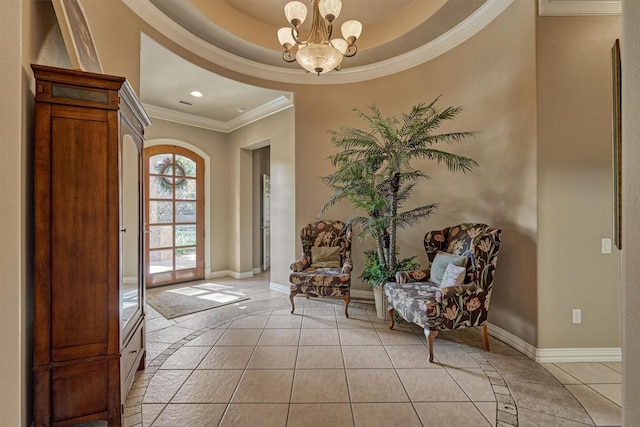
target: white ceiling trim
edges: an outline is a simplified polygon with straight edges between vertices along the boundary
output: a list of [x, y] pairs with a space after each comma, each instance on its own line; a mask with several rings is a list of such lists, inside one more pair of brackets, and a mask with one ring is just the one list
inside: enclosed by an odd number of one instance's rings
[[206, 118], [186, 113], [180, 112], [157, 106], [145, 103], [142, 104], [145, 110], [150, 117], [190, 126], [222, 132], [226, 132], [226, 123], [221, 121]]
[[143, 104], [144, 109], [150, 117], [190, 126], [192, 126], [225, 133], [229, 133], [242, 127], [259, 120], [287, 109], [293, 106], [291, 100], [284, 96], [280, 96], [274, 100], [241, 115], [227, 122], [218, 121], [191, 114], [176, 111], [148, 104]]
[[271, 101], [247, 112], [228, 122], [227, 123], [229, 133], [254, 122], [265, 118], [269, 116], [285, 110], [293, 106], [293, 102], [288, 98], [284, 96], [281, 96]]
[[[348, 75], [351, 79], [341, 79], [341, 81], [331, 83], [352, 83], [382, 77], [406, 70], [422, 64], [456, 47], [476, 34], [501, 14], [514, 0], [489, 0], [471, 15], [455, 27], [432, 41], [414, 50], [387, 60], [366, 66], [349, 68], [338, 73]], [[321, 78], [332, 77], [338, 74], [330, 74]]]
[[576, 16], [599, 15], [621, 15], [621, 0], [538, 0], [539, 11], [539, 15], [544, 16]]
[[428, 61], [457, 46], [477, 33], [503, 12], [514, 0], [489, 0], [458, 26], [429, 43], [412, 51], [388, 60], [365, 66], [344, 69], [338, 72], [333, 72], [319, 77], [303, 71], [268, 65], [253, 61], [234, 55], [200, 39], [169, 18], [147, 0], [123, 0], [126, 5], [144, 21], [184, 48], [201, 57], [227, 69], [246, 75], [277, 82], [301, 84], [336, 84], [360, 82], [386, 76], [409, 69]]

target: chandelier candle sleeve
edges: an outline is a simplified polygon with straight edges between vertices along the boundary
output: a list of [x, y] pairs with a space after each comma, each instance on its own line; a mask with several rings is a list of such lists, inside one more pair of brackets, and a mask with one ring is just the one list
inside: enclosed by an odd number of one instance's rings
[[343, 38], [332, 38], [333, 28], [332, 22], [340, 15], [342, 4], [341, 0], [312, 0], [312, 22], [308, 37], [305, 41], [301, 39], [299, 28], [306, 18], [307, 8], [303, 2], [293, 1], [286, 4], [284, 9], [287, 20], [292, 26], [280, 28], [277, 33], [278, 39], [284, 50], [282, 57], [285, 62], [296, 62], [308, 72], [313, 72], [318, 75], [332, 71], [341, 69], [343, 57], [353, 57], [357, 52], [356, 40], [361, 36], [362, 24], [357, 20], [348, 20], [342, 24], [341, 29]]

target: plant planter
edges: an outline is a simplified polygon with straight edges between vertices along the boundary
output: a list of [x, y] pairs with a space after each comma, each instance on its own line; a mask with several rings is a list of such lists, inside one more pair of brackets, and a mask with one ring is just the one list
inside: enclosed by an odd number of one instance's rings
[[375, 304], [377, 315], [377, 317], [384, 320], [388, 320], [387, 299], [386, 295], [385, 295], [383, 290], [383, 286], [374, 286], [373, 289]]

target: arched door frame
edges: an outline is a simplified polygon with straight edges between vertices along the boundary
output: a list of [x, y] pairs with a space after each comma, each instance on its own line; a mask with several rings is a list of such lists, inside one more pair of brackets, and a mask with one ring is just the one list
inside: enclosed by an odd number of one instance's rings
[[204, 241], [205, 245], [204, 252], [204, 268], [205, 278], [211, 278], [211, 268], [210, 220], [210, 156], [199, 148], [185, 141], [168, 138], [157, 138], [145, 141], [145, 147], [148, 147], [160, 145], [172, 145], [187, 149], [197, 154], [204, 159], [205, 165], [204, 188], [205, 199], [204, 202], [204, 217], [205, 237]]

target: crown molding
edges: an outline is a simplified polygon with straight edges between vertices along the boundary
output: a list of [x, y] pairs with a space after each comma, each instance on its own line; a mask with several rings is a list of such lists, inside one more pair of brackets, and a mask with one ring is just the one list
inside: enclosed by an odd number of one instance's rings
[[147, 0], [122, 0], [132, 11], [148, 24], [184, 48], [208, 61], [235, 72], [266, 80], [286, 83], [319, 85], [353, 83], [365, 81], [397, 73], [409, 69], [426, 62], [452, 49], [476, 34], [503, 12], [514, 0], [489, 0], [459, 25], [431, 42], [412, 51], [384, 61], [364, 66], [345, 69], [318, 77], [302, 70], [280, 67], [264, 64], [234, 55], [200, 39], [169, 18]]
[[225, 122], [223, 122], [194, 115], [180, 112], [161, 107], [155, 106], [150, 104], [142, 103], [145, 110], [150, 117], [185, 125], [221, 132], [226, 132], [227, 127]]
[[192, 126], [225, 133], [229, 133], [249, 124], [287, 109], [293, 106], [291, 100], [284, 96], [280, 96], [274, 100], [253, 109], [227, 122], [224, 122], [190, 114], [176, 111], [148, 104], [143, 104], [145, 110], [150, 117], [190, 126]]
[[293, 107], [293, 102], [285, 96], [281, 96], [273, 100], [249, 111], [226, 123], [229, 130], [226, 132], [231, 132], [254, 122], [265, 118], [271, 115], [278, 113], [287, 109]]
[[573, 1], [565, 0], [538, 0], [539, 16], [578, 16], [601, 15], [621, 15], [621, 0], [577, 0]]

